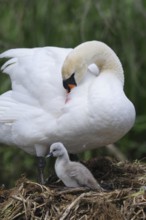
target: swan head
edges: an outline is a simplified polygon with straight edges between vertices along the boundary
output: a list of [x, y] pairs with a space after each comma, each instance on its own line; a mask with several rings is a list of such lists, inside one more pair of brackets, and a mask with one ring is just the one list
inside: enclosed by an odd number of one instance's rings
[[50, 147], [50, 153], [45, 157], [61, 157], [65, 155], [66, 153], [67, 155], [67, 151], [63, 144], [60, 142], [55, 142], [57, 143], [53, 143]]
[[62, 71], [63, 85], [65, 89], [70, 93], [71, 89], [78, 85], [82, 80], [87, 71], [89, 65], [94, 63], [95, 64], [96, 64], [99, 69], [100, 73], [103, 72], [111, 72], [111, 73], [116, 75], [122, 83], [123, 84], [124, 84], [124, 80], [123, 69], [121, 63], [119, 59], [112, 49], [102, 42], [96, 41], [89, 41], [81, 44], [74, 48], [68, 55], [65, 60], [63, 64]]
[[66, 58], [63, 65], [62, 70], [63, 85], [65, 89], [69, 92], [76, 86], [77, 86], [82, 79], [87, 69], [87, 65], [84, 61], [82, 56], [79, 55], [81, 54], [75, 53], [77, 52], [73, 50]]

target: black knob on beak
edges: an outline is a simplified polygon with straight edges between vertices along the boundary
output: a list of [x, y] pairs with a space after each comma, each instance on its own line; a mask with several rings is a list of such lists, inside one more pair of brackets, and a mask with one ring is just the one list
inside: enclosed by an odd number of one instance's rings
[[73, 87], [74, 88], [76, 86], [77, 86], [74, 76], [74, 73], [73, 73], [70, 78], [69, 78], [65, 80], [63, 80], [63, 85], [64, 87], [67, 91], [69, 93]]

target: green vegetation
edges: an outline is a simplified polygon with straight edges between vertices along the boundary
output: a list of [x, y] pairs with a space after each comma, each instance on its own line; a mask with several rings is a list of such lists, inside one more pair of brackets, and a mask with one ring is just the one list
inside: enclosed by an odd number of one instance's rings
[[[142, 0], [124, 0], [120, 1], [114, 0], [105, 1], [101, 0], [76, 0], [72, 1], [50, 0], [46, 0], [42, 1], [38, 0], [33, 1], [29, 0], [0, 0], [0, 53], [10, 48], [29, 47], [56, 46], [65, 47], [74, 47], [84, 41], [96, 39], [104, 42], [114, 49], [122, 62], [125, 72], [125, 92], [135, 105], [137, 113], [137, 118], [134, 128], [122, 139], [115, 145], [126, 155], [128, 159], [140, 159], [146, 157], [146, 141], [145, 137], [146, 123], [146, 106], [145, 102], [146, 96], [146, 91], [145, 87], [146, 83], [146, 45], [145, 41], [146, 37], [146, 1]], [[0, 145], [0, 159], [1, 163], [0, 167], [1, 179], [0, 183], [12, 184], [13, 179], [18, 178], [20, 173], [26, 172], [30, 177], [34, 176], [31, 170], [34, 170], [34, 158], [23, 152], [24, 151]], [[10, 82], [8, 76], [4, 74], [0, 74], [0, 94], [10, 89]], [[83, 155], [87, 158], [91, 153]]]

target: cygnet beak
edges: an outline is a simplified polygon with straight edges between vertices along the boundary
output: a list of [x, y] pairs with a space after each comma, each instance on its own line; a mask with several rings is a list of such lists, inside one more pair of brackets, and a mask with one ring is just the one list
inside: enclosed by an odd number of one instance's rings
[[51, 157], [53, 157], [53, 153], [51, 151], [46, 157], [46, 158]]
[[76, 86], [77, 86], [74, 76], [74, 73], [73, 73], [70, 78], [69, 78], [65, 80], [63, 80], [63, 85], [65, 89], [66, 89], [68, 93]]

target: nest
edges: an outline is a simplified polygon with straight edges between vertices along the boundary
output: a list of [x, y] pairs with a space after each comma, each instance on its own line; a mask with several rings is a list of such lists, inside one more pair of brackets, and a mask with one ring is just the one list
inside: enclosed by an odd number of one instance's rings
[[14, 188], [7, 190], [1, 188], [0, 193], [0, 219], [7, 220], [46, 220], [84, 220], [88, 219], [103, 220], [133, 220], [146, 219], [146, 193], [145, 189], [146, 183], [146, 165], [138, 162], [132, 163], [120, 163], [114, 162], [107, 158], [102, 158], [100, 159], [95, 159], [90, 161], [85, 165], [90, 169], [101, 185], [106, 190], [103, 192], [98, 192], [83, 188], [65, 188], [60, 182], [56, 181], [47, 186], [30, 181], [24, 177], [17, 181], [16, 185]]

